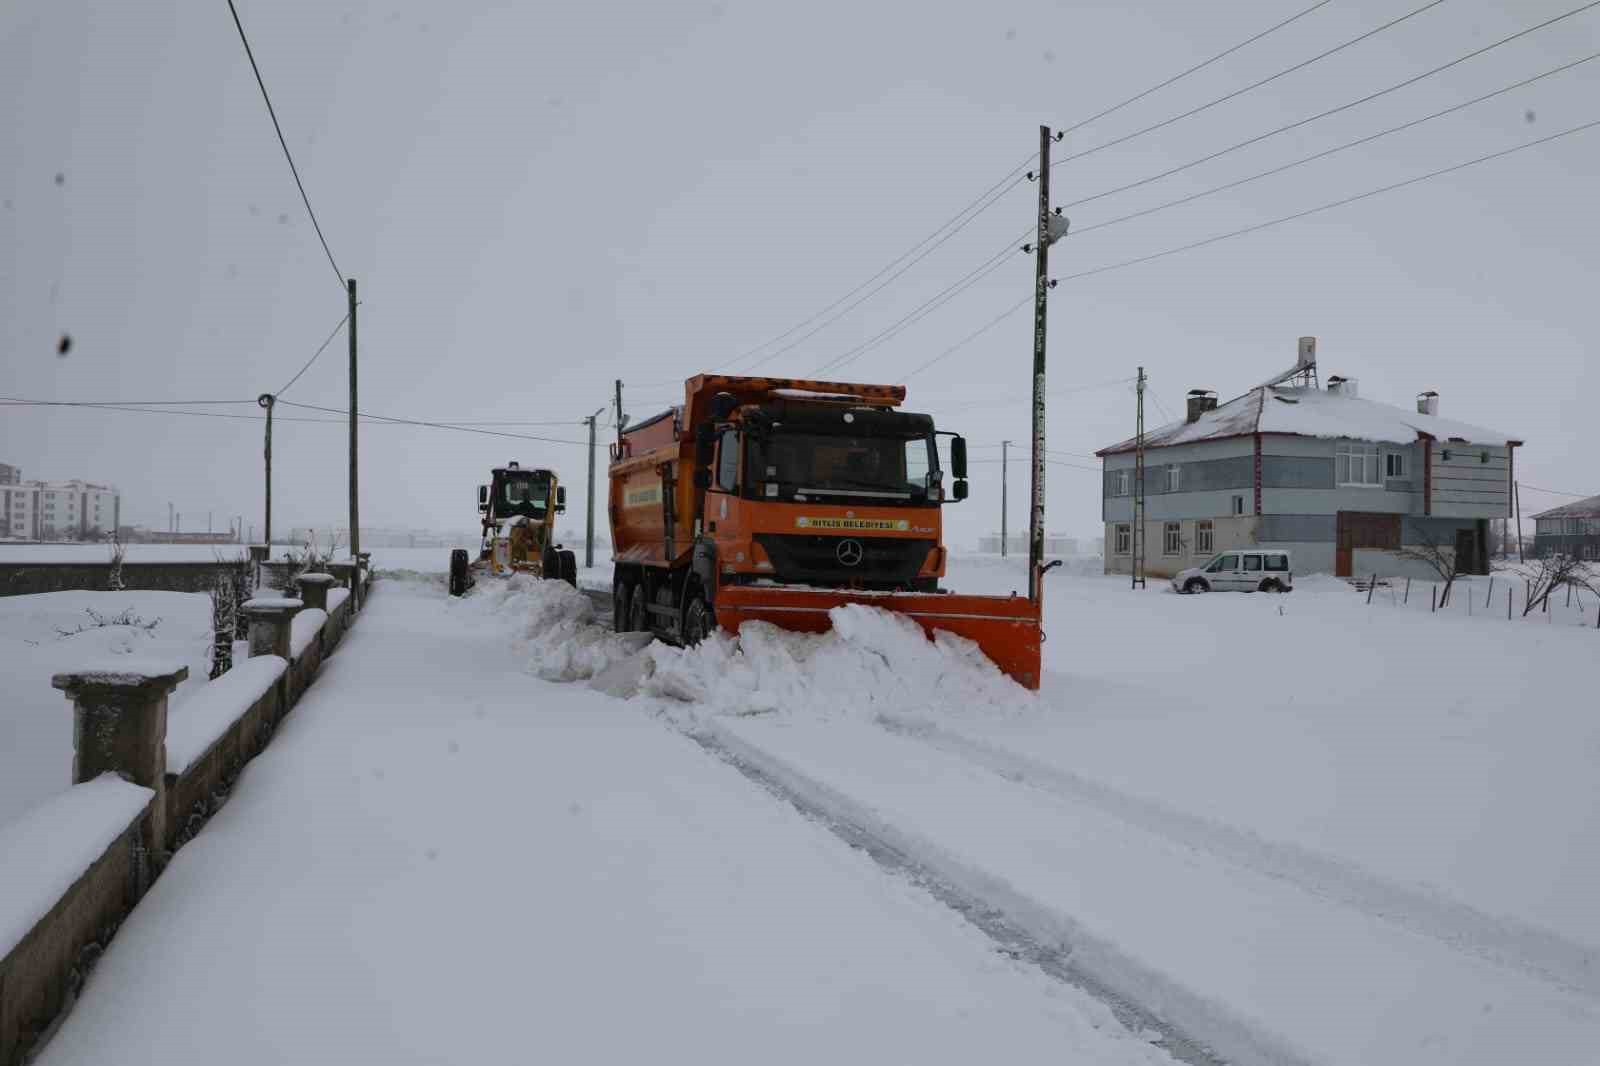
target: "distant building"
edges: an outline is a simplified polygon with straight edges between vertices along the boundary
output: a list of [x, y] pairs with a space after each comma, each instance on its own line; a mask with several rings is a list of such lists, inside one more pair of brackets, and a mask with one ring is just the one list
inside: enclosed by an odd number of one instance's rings
[[1555, 553], [1567, 555], [1587, 561], [1600, 561], [1600, 494], [1533, 515], [1535, 522], [1534, 555], [1539, 556]]
[[[1047, 556], [1075, 556], [1079, 549], [1078, 541], [1063, 534], [1050, 534], [1045, 535], [1044, 551]], [[1018, 533], [1009, 533], [1006, 539], [1006, 549], [1008, 554], [1027, 556], [1030, 550], [1028, 533], [1024, 532]], [[997, 554], [1001, 553], [1001, 537], [999, 533], [992, 533], [979, 538], [979, 552]]]
[[120, 496], [114, 487], [77, 480], [57, 483], [19, 480], [0, 484], [0, 512], [4, 517], [0, 530], [9, 539], [38, 540], [70, 540], [99, 539], [117, 529], [120, 521]]
[[0, 463], [0, 486], [7, 485], [15, 485], [20, 483], [21, 479], [21, 468], [4, 463]]
[[[1435, 544], [1456, 552], [1466, 573], [1487, 573], [1490, 544], [1489, 522], [1510, 514], [1514, 450], [1522, 442], [1506, 433], [1438, 417], [1438, 393], [1420, 394], [1415, 411], [1360, 398], [1355, 380], [1330, 377], [1326, 390], [1313, 384], [1315, 340], [1305, 337], [1298, 367], [1218, 407], [1214, 393], [1200, 389], [1190, 393], [1186, 419], [1144, 434], [1145, 573], [1166, 577], [1233, 547], [1266, 546], [1291, 550], [1296, 570], [1386, 576], [1420, 573], [1418, 565], [1395, 554], [1400, 548]], [[1130, 439], [1098, 451], [1104, 463], [1103, 510], [1106, 532], [1105, 572], [1130, 573], [1132, 565], [1137, 440]]]

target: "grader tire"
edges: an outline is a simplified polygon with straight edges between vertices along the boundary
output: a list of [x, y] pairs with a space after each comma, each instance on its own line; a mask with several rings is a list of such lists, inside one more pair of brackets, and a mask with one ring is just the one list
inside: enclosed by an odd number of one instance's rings
[[558, 553], [559, 559], [559, 578], [573, 587], [577, 588], [577, 566], [575, 552], [563, 550]]
[[469, 569], [469, 556], [467, 551], [463, 549], [456, 549], [451, 552], [449, 571], [449, 594], [458, 597], [463, 595], [472, 584]]

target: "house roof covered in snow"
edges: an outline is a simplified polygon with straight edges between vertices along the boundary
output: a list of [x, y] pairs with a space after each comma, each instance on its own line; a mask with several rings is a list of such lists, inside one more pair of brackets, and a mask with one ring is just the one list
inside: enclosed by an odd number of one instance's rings
[[1535, 520], [1557, 518], [1593, 518], [1600, 517], [1600, 495], [1596, 495], [1541, 512], [1532, 516]]
[[[1195, 422], [1177, 421], [1145, 433], [1144, 444], [1146, 449], [1251, 435], [1255, 433], [1350, 439], [1408, 444], [1422, 437], [1482, 444], [1522, 443], [1516, 435], [1341, 393], [1308, 387], [1260, 386], [1203, 414]], [[1095, 453], [1102, 456], [1135, 450], [1137, 438], [1130, 438]]]

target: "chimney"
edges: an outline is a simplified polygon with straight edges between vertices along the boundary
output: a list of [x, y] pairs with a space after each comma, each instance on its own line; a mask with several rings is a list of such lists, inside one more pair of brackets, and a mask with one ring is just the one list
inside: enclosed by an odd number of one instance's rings
[[1328, 379], [1328, 392], [1334, 394], [1352, 398], [1358, 398], [1358, 380], [1335, 375]]
[[1186, 421], [1194, 424], [1204, 413], [1217, 409], [1217, 397], [1214, 390], [1202, 389], [1191, 389], [1187, 396], [1187, 410]]
[[1439, 394], [1435, 391], [1430, 390], [1417, 395], [1417, 413], [1427, 415], [1438, 416]]

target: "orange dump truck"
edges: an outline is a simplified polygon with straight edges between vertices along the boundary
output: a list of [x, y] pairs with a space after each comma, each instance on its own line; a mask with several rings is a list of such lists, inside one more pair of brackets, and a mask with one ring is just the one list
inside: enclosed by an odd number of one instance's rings
[[[967, 496], [965, 441], [936, 430], [931, 416], [903, 411], [904, 387], [786, 379], [699, 375], [686, 381], [684, 404], [622, 429], [611, 448], [609, 514], [614, 550], [614, 619], [618, 631], [647, 631], [684, 645], [697, 642], [718, 625], [735, 634], [743, 621], [763, 620], [791, 630], [819, 632], [830, 628], [829, 610], [851, 602], [883, 608], [911, 617], [927, 631], [944, 630], [975, 640], [996, 665], [1029, 688], [1038, 688], [1040, 669], [1040, 603], [1025, 597], [959, 595], [939, 588], [946, 569], [940, 509]], [[947, 494], [937, 439], [948, 436], [951, 484]]]

